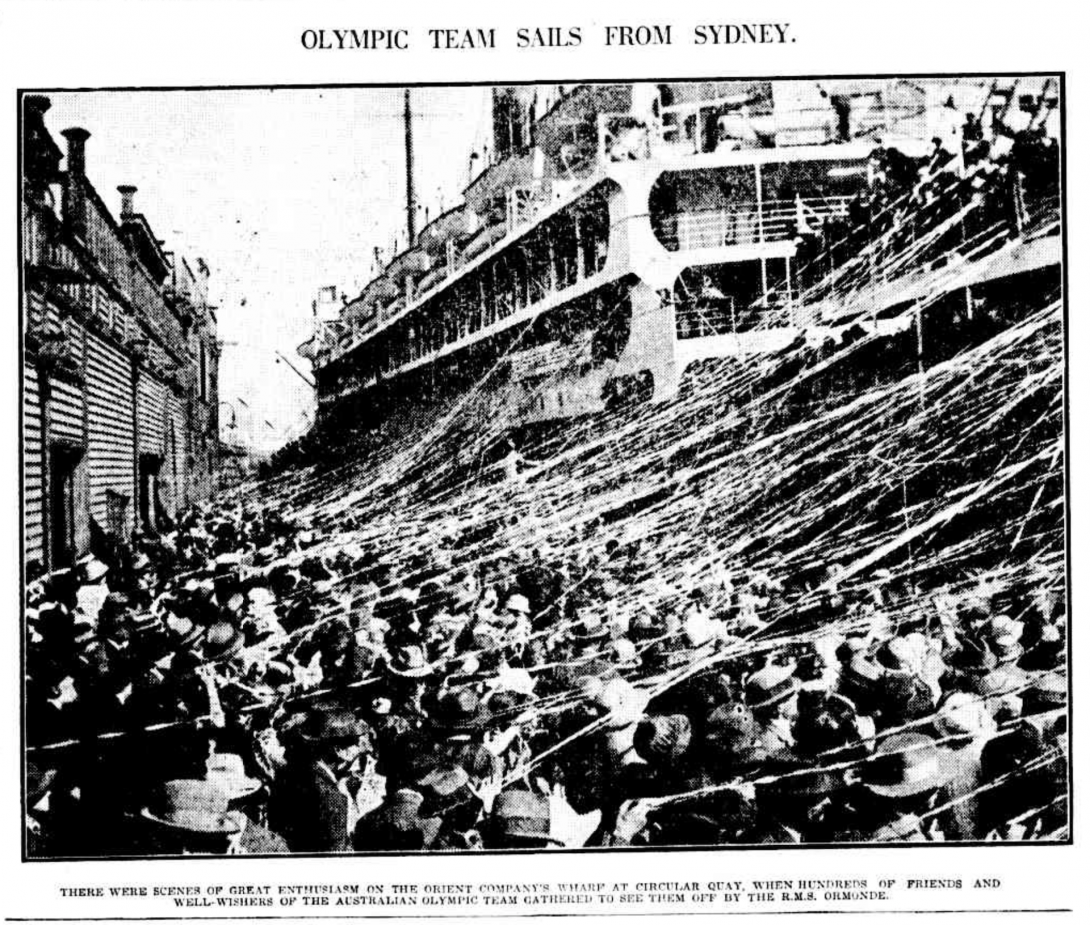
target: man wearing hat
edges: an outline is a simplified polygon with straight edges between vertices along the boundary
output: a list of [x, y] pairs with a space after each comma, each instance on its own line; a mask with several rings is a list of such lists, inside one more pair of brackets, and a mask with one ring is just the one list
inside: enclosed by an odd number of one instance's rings
[[355, 851], [419, 851], [431, 848], [438, 834], [442, 821], [439, 816], [422, 816], [420, 812], [424, 799], [423, 795], [414, 789], [403, 787], [394, 791], [381, 806], [361, 818], [354, 833], [353, 842]]
[[233, 840], [243, 832], [243, 824], [228, 808], [229, 798], [216, 784], [206, 780], [188, 779], [169, 780], [156, 788], [139, 812], [139, 819], [145, 824], [142, 832], [145, 854], [197, 854], [224, 855], [232, 852]]
[[936, 691], [923, 677], [924, 661], [927, 656], [926, 642], [920, 634], [913, 633], [908, 635], [892, 637], [879, 648], [875, 661], [883, 670], [882, 681], [877, 690], [877, 706], [878, 722], [881, 728], [897, 727], [930, 715], [934, 710]]
[[[464, 850], [479, 849], [482, 845], [478, 824], [486, 802], [474, 787], [469, 775], [463, 767], [443, 762], [430, 770], [415, 782], [414, 787], [422, 796], [419, 811], [420, 816], [430, 820], [438, 820], [439, 825], [431, 845], [434, 850]], [[493, 794], [484, 794], [491, 803]]]
[[945, 786], [944, 799], [953, 804], [939, 820], [939, 825], [950, 840], [978, 840], [986, 834], [981, 825], [978, 791], [982, 783], [981, 754], [988, 741], [996, 734], [996, 728], [990, 712], [978, 696], [962, 692], [953, 692], [941, 703], [933, 721], [935, 733], [955, 757], [956, 772]]
[[745, 702], [752, 712], [755, 726], [755, 740], [758, 746], [769, 754], [792, 755], [795, 744], [792, 727], [797, 710], [798, 688], [792, 667], [772, 664], [752, 674], [745, 684]]
[[485, 848], [502, 850], [519, 849], [540, 849], [564, 846], [564, 841], [553, 832], [551, 806], [549, 796], [529, 789], [520, 788], [503, 791], [496, 796], [491, 809], [481, 826]]
[[937, 795], [957, 773], [957, 760], [952, 752], [938, 744], [933, 737], [916, 731], [891, 735], [878, 746], [873, 757], [863, 764], [859, 772], [859, 780], [870, 799], [861, 802], [862, 817], [866, 822], [858, 836], [858, 840], [879, 842], [894, 841], [931, 841], [928, 832], [932, 826], [921, 817], [935, 805]]
[[369, 728], [346, 709], [331, 706], [312, 710], [297, 729], [297, 747], [274, 784], [270, 798], [270, 823], [274, 831], [283, 834], [292, 852], [343, 852], [352, 850], [351, 838], [361, 813], [356, 797], [360, 793], [359, 761], [370, 748], [363, 743], [369, 738]]

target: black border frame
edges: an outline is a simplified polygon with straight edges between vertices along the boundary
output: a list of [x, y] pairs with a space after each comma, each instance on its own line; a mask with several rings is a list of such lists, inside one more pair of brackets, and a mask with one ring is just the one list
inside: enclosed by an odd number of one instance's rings
[[[454, 81], [281, 84], [121, 86], [16, 88], [16, 204], [22, 202], [23, 154], [23, 98], [29, 94], [120, 92], [172, 92], [293, 90], [399, 90], [407, 88], [525, 86], [554, 82], [600, 85], [656, 82], [835, 80], [1024, 77], [1051, 77], [1058, 80], [1060, 119], [1060, 182], [1062, 341], [1063, 346], [1064, 512], [1065, 605], [1068, 613], [1068, 835], [1064, 840], [1041, 842], [964, 841], [919, 843], [839, 842], [790, 845], [638, 846], [550, 849], [510, 849], [455, 852], [392, 852], [294, 853], [282, 855], [225, 855], [214, 860], [391, 857], [430, 859], [447, 855], [528, 856], [543, 854], [585, 855], [637, 853], [839, 850], [880, 849], [1060, 847], [1074, 845], [1074, 805], [1072, 628], [1071, 529], [1070, 345], [1067, 197], [1067, 70], [1006, 70], [1002, 71], [754, 75], [613, 77], [608, 79]], [[17, 361], [18, 415], [19, 578], [18, 583], [19, 674], [18, 685], [20, 752], [20, 808], [23, 819], [26, 813], [25, 618], [26, 566], [24, 472], [24, 390], [23, 363], [25, 268], [21, 210], [16, 215], [19, 356]], [[27, 857], [25, 830], [20, 837], [20, 862], [28, 864], [81, 862], [211, 860], [205, 856], [163, 855], [138, 855]], [[381, 915], [324, 916], [320, 918], [403, 918], [396, 914]], [[976, 910], [1002, 912], [1068, 912], [1067, 908], [1031, 910]], [[281, 918], [285, 916], [218, 916], [217, 920]], [[562, 913], [522, 913], [519, 917], [570, 917]], [[160, 916], [139, 921], [174, 920], [187, 917]], [[7, 919], [11, 921], [64, 921], [57, 919]], [[801, 910], [795, 914], [817, 913], [828, 910]], [[719, 915], [727, 912], [686, 913]], [[446, 915], [441, 918], [465, 918], [460, 915]]]

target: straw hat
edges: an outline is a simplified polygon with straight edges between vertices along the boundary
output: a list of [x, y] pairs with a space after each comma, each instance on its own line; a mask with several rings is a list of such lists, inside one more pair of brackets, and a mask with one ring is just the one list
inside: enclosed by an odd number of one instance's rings
[[82, 572], [82, 578], [84, 582], [91, 583], [98, 581], [104, 577], [109, 571], [109, 567], [99, 560], [92, 553], [80, 559], [77, 564], [80, 568]]
[[217, 621], [208, 627], [202, 643], [202, 654], [205, 660], [211, 662], [219, 662], [228, 660], [238, 654], [244, 646], [244, 636], [234, 625], [226, 621]]
[[206, 780], [213, 783], [227, 795], [230, 801], [252, 795], [263, 786], [261, 781], [247, 776], [241, 755], [232, 753], [212, 753], [206, 763]]
[[745, 697], [747, 705], [751, 708], [769, 707], [785, 701], [795, 694], [797, 689], [793, 668], [789, 666], [770, 665], [757, 672], [748, 679], [745, 688]]
[[509, 596], [505, 604], [505, 609], [511, 611], [528, 615], [531, 611], [529, 600], [526, 596], [520, 593], [514, 593]]
[[171, 829], [202, 834], [235, 834], [241, 830], [240, 823], [228, 812], [229, 796], [215, 784], [206, 780], [179, 779], [165, 782], [155, 793], [149, 803], [140, 810], [141, 817]]

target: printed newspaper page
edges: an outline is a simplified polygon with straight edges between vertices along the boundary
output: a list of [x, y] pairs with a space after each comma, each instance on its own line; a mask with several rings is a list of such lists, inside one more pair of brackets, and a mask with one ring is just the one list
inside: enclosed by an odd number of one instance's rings
[[1084, 62], [1078, 19], [1061, 4], [702, 3], [603, 7], [560, 0], [545, 7], [511, 4], [9, 2], [2, 8], [3, 170], [10, 196], [2, 274], [12, 300], [5, 430], [16, 500], [3, 576], [9, 603], [0, 915], [8, 922], [837, 915], [1074, 921], [1087, 911], [1071, 720], [1080, 647], [1071, 627], [1080, 538], [1076, 490], [1087, 330], [1078, 315]]

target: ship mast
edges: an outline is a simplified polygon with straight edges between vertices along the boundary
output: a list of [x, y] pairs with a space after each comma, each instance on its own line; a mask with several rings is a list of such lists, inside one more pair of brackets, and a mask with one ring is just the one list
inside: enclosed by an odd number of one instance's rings
[[415, 214], [415, 197], [412, 126], [412, 115], [410, 93], [410, 89], [406, 87], [404, 93], [404, 132], [405, 148], [407, 233], [408, 237], [407, 248], [411, 248], [415, 242], [416, 233]]

